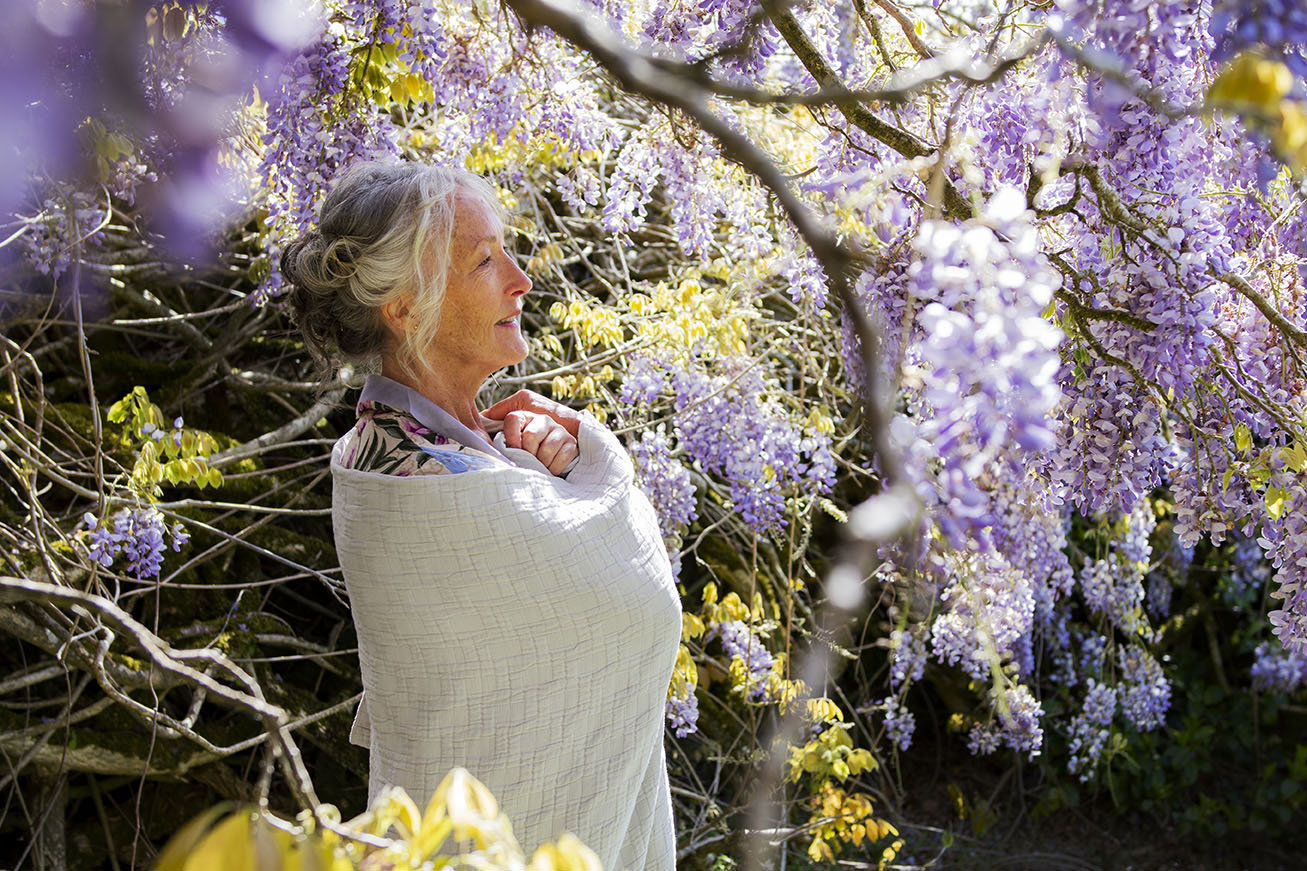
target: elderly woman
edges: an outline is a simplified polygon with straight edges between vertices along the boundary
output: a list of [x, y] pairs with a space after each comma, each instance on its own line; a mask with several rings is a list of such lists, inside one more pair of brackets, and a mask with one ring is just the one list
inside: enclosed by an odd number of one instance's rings
[[363, 386], [356, 425], [333, 449], [333, 520], [336, 543], [357, 630], [365, 696], [350, 738], [370, 748], [370, 795], [392, 783], [424, 802], [450, 768], [462, 765], [492, 788], [526, 849], [569, 830], [594, 849], [608, 871], [673, 868], [675, 851], [662, 733], [664, 702], [680, 636], [680, 606], [653, 509], [633, 485], [631, 462], [613, 435], [594, 419], [525, 390], [482, 410], [476, 398], [487, 377], [528, 354], [519, 319], [531, 282], [506, 248], [499, 200], [486, 182], [471, 173], [439, 167], [367, 164], [350, 169], [322, 204], [320, 228], [287, 247], [280, 268], [293, 287], [289, 302], [309, 347], [320, 360], [381, 368]]

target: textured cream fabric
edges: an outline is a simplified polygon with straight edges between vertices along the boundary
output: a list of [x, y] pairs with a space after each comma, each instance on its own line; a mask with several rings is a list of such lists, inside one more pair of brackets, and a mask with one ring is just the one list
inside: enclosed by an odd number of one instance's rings
[[631, 462], [615, 436], [587, 415], [579, 433], [580, 461], [565, 481], [548, 474], [532, 455], [507, 448], [512, 465], [439, 476], [395, 477], [343, 468], [339, 462], [353, 434], [344, 436], [333, 450], [333, 519], [336, 542], [357, 629], [365, 697], [351, 739], [370, 748], [370, 798], [388, 783], [402, 786], [422, 806], [450, 768], [460, 765], [487, 784], [500, 801], [525, 851], [570, 830], [597, 852], [607, 871], [673, 871], [675, 844], [662, 737], [665, 699], [680, 637], [680, 604], [653, 508], [633, 484]]

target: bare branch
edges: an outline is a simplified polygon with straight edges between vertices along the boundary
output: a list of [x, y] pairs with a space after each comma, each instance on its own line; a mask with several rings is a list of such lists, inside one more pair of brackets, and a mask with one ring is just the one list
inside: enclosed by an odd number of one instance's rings
[[890, 0], [873, 0], [876, 4], [896, 21], [908, 42], [922, 58], [931, 58], [935, 56], [935, 52], [925, 44], [916, 33], [913, 22]]
[[1307, 348], [1307, 331], [1288, 320], [1278, 309], [1275, 304], [1257, 291], [1246, 278], [1232, 273], [1220, 274], [1213, 272], [1214, 277], [1236, 290], [1252, 302], [1288, 340], [1301, 347]]
[[[828, 90], [846, 90], [836, 74], [808, 37], [791, 11], [773, 2], [768, 11], [776, 27], [820, 86]], [[907, 158], [931, 155], [934, 151], [908, 132], [884, 122], [858, 101], [847, 101], [836, 104], [844, 116], [852, 124]], [[964, 219], [973, 216], [973, 208], [949, 181], [944, 180], [943, 196], [945, 213], [954, 218]]]

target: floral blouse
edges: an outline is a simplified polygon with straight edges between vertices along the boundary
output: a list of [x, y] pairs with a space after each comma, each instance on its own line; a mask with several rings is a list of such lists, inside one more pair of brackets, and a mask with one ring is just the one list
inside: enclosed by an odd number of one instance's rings
[[498, 461], [494, 456], [450, 440], [421, 424], [407, 413], [369, 400], [363, 400], [357, 406], [358, 420], [354, 429], [354, 438], [345, 451], [342, 462], [346, 468], [399, 476], [455, 473], [494, 466]]

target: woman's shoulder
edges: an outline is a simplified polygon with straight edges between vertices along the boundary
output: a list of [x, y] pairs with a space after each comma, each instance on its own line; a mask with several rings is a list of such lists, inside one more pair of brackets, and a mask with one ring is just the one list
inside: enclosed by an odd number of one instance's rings
[[340, 463], [344, 468], [396, 476], [455, 474], [461, 472], [493, 466], [496, 460], [490, 455], [450, 440], [420, 423], [406, 412], [366, 399], [358, 404], [358, 419]]

